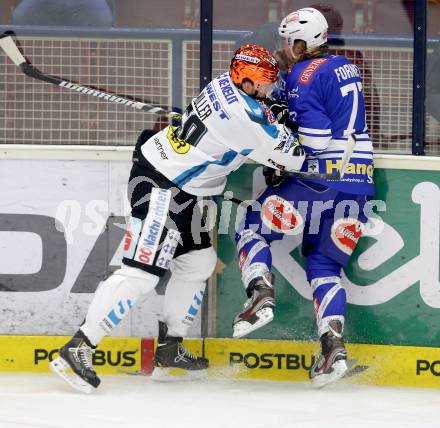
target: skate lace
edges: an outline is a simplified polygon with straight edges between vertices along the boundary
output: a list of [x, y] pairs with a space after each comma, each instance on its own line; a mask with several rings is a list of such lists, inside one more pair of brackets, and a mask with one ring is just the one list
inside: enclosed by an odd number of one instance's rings
[[86, 345], [84, 345], [79, 348], [78, 349], [78, 355], [81, 362], [84, 366], [84, 367], [88, 369], [92, 369], [93, 367], [93, 362], [92, 360], [95, 350], [90, 347]]
[[177, 355], [174, 360], [177, 363], [181, 361], [186, 361], [187, 358], [194, 360], [198, 359], [197, 358], [195, 355], [188, 351], [187, 351], [183, 345], [179, 343], [178, 346], [177, 351]]

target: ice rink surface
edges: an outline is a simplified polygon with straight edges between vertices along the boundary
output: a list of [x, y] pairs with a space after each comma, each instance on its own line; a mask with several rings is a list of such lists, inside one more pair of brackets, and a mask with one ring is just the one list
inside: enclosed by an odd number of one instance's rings
[[137, 428], [199, 428], [286, 428], [336, 427], [343, 428], [440, 427], [440, 390], [363, 386], [345, 383], [340, 383], [321, 390], [314, 390], [306, 383], [235, 380], [207, 380], [201, 381], [157, 383], [144, 376], [103, 376], [100, 388], [90, 395], [77, 393], [53, 375], [0, 374], [0, 428], [102, 428], [124, 427]]

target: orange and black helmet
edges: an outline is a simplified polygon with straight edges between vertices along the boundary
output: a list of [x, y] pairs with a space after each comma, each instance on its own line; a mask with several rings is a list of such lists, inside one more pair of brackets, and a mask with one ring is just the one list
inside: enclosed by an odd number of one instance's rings
[[240, 47], [234, 54], [230, 64], [230, 75], [232, 80], [236, 85], [240, 86], [244, 79], [248, 79], [254, 84], [258, 82], [271, 83], [275, 82], [278, 79], [279, 67], [275, 59], [268, 50], [261, 46], [253, 44], [248, 44]]

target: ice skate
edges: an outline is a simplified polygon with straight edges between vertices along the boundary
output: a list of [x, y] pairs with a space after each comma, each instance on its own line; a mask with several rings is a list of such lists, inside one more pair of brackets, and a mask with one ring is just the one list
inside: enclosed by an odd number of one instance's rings
[[209, 364], [209, 360], [203, 357], [199, 357], [187, 351], [183, 345], [183, 338], [179, 337], [167, 336], [168, 329], [165, 323], [159, 321], [159, 333], [158, 342], [154, 358], [154, 369], [152, 375], [152, 379], [156, 381], [191, 380], [200, 379], [206, 377]]
[[344, 344], [342, 329], [342, 323], [339, 321], [330, 321], [330, 331], [322, 335], [320, 339], [321, 343], [321, 353], [319, 357], [313, 365], [309, 373], [309, 376], [312, 381], [314, 387], [320, 388], [341, 378], [346, 374], [348, 369], [347, 360], [347, 355]]
[[80, 329], [68, 343], [61, 348], [59, 352], [59, 357], [53, 360], [50, 364], [51, 370], [63, 379], [75, 389], [81, 392], [89, 393], [100, 385], [100, 380], [93, 368], [92, 363], [92, 357], [95, 350]]
[[238, 338], [242, 337], [254, 331], [272, 321], [274, 314], [275, 301], [274, 296], [274, 274], [267, 274], [264, 279], [253, 279], [247, 288], [247, 294], [249, 298], [244, 305], [244, 311], [235, 317], [233, 324], [233, 337]]

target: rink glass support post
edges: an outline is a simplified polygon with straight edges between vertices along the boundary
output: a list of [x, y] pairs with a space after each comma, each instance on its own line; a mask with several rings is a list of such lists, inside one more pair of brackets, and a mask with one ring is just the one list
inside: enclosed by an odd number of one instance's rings
[[[213, 36], [213, 0], [200, 0], [200, 68], [199, 83], [201, 92], [212, 79], [212, 58]], [[216, 293], [215, 286], [215, 281], [211, 278], [206, 289], [206, 293], [202, 302], [201, 318], [201, 337], [207, 337], [216, 333], [213, 330], [212, 316], [214, 315], [211, 311], [213, 307], [211, 300]], [[215, 231], [210, 235], [213, 242], [215, 238]]]
[[213, 29], [213, 0], [200, 0], [200, 84], [200, 91], [202, 91], [212, 78], [212, 51]]
[[414, 42], [413, 53], [414, 57], [413, 62], [413, 93], [412, 126], [412, 155], [424, 155], [425, 131], [425, 106], [426, 84], [426, 65], [427, 33], [427, 0], [419, 0], [414, 3]]

